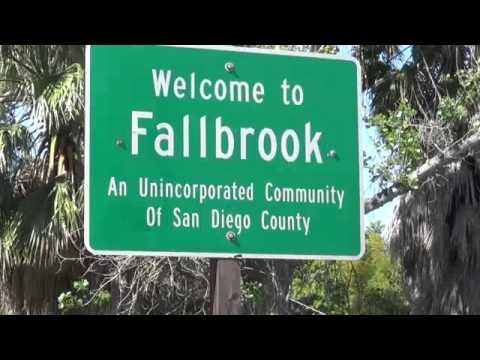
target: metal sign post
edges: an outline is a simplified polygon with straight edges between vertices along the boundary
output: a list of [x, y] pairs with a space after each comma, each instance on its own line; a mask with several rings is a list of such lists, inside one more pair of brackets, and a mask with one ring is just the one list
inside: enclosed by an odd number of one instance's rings
[[211, 287], [214, 293], [212, 315], [241, 315], [241, 270], [239, 261], [234, 259], [220, 259], [214, 261], [216, 269], [215, 285]]

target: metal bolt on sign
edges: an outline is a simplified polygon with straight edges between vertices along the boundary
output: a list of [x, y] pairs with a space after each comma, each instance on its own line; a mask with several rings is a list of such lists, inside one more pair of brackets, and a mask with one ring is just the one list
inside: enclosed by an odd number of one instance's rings
[[229, 62], [225, 64], [225, 70], [230, 73], [234, 71], [235, 71], [235, 65], [231, 62]]
[[236, 237], [236, 235], [233, 231], [229, 231], [226, 235], [226, 237], [229, 241], [233, 241]]
[[334, 150], [330, 150], [327, 155], [328, 157], [333, 158], [337, 158], [337, 152]]

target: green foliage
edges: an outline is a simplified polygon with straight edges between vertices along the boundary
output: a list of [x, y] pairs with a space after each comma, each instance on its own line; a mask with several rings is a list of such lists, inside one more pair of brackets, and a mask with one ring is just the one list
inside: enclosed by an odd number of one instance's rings
[[73, 282], [73, 290], [61, 293], [58, 298], [58, 308], [62, 314], [70, 314], [87, 313], [97, 309], [97, 310], [107, 306], [111, 303], [111, 294], [105, 290], [94, 291], [90, 290], [90, 285], [87, 279], [83, 279]]
[[247, 310], [247, 313], [252, 314], [258, 314], [264, 306], [265, 300], [265, 292], [262, 283], [257, 281], [250, 281], [246, 282], [242, 282], [241, 289], [241, 301], [243, 305]]
[[339, 52], [339, 48], [335, 45], [322, 45], [319, 50], [319, 52], [326, 54], [334, 55], [338, 53]]
[[449, 97], [445, 97], [440, 100], [439, 106], [437, 114], [439, 120], [445, 123], [454, 122], [464, 122], [468, 114], [466, 109], [461, 102], [460, 99], [453, 99]]
[[332, 55], [338, 54], [339, 50], [338, 46], [334, 45], [254, 45], [254, 47], [273, 50], [288, 50], [292, 51], [311, 52], [315, 52]]
[[351, 308], [349, 290], [353, 274], [346, 263], [338, 262], [311, 261], [297, 271], [292, 282], [291, 293], [291, 297], [326, 314], [337, 314], [342, 315], [349, 314]]
[[370, 228], [367, 232], [367, 252], [364, 259], [357, 263], [352, 265], [355, 274], [352, 295], [352, 309], [354, 314], [388, 314], [392, 315], [403, 314], [408, 314], [409, 310], [403, 290], [401, 277], [398, 264], [392, 260], [386, 252], [383, 238], [380, 233]]
[[[480, 101], [480, 68], [473, 68], [466, 70], [462, 70], [455, 74], [455, 77], [458, 82], [460, 87], [455, 97], [451, 97], [447, 96], [442, 98], [439, 103], [437, 114], [439, 121], [445, 124], [454, 123], [468, 123], [470, 117], [472, 113], [478, 112]], [[470, 124], [477, 127], [478, 127], [478, 124]]]
[[379, 223], [374, 223], [369, 228], [366, 235], [367, 239], [367, 249], [365, 257], [359, 262], [337, 262], [315, 261], [309, 262], [296, 272], [292, 285], [291, 296], [295, 299], [326, 314], [409, 314], [409, 308], [403, 290], [398, 264], [392, 261], [385, 249], [384, 242], [380, 234], [382, 227]]
[[417, 111], [411, 107], [407, 101], [402, 100], [396, 109], [385, 114], [378, 114], [371, 117], [367, 120], [368, 126], [373, 126], [379, 131], [379, 136], [375, 141], [376, 147], [386, 155], [382, 161], [370, 165], [369, 168], [373, 181], [380, 180], [381, 186], [390, 183], [400, 183], [405, 186], [414, 186], [406, 176], [418, 166], [423, 158], [423, 153], [421, 147], [421, 140], [419, 132], [414, 120]]
[[453, 144], [480, 127], [480, 122], [478, 118], [480, 99], [480, 71], [477, 60], [480, 53], [480, 47], [473, 45], [408, 45], [409, 53], [408, 59], [404, 57], [405, 53], [398, 45], [353, 46], [353, 53], [359, 60], [362, 66], [363, 85], [369, 100], [370, 114], [366, 120], [367, 126], [375, 127], [378, 135], [374, 141], [380, 155], [376, 158], [366, 157], [366, 166], [370, 172], [371, 180], [383, 188], [392, 185], [400, 184], [408, 188], [417, 188], [416, 179], [409, 176], [424, 161], [440, 154]]
[[462, 70], [457, 73], [457, 77], [461, 86], [462, 90], [459, 96], [463, 105], [467, 108], [473, 108], [478, 111], [478, 107], [480, 103], [480, 67], [470, 69], [466, 70]]

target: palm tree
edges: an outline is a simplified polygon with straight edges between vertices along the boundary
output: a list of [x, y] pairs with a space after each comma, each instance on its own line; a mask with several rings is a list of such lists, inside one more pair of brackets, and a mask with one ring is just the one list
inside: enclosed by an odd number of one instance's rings
[[0, 250], [2, 305], [7, 311], [25, 313], [54, 312], [56, 308], [55, 300], [60, 291], [68, 287], [79, 272], [75, 263], [62, 262], [62, 258], [74, 255], [80, 245], [83, 189], [83, 95], [84, 91], [83, 48], [79, 46], [41, 46], [1, 45], [0, 53]]
[[[411, 301], [415, 313], [480, 313], [478, 279], [480, 275], [479, 218], [480, 211], [479, 202], [480, 198], [479, 155], [474, 152], [450, 165], [442, 167], [436, 174], [402, 197], [390, 229], [391, 250], [401, 261], [406, 285], [410, 291]], [[418, 138], [421, 155], [416, 161], [416, 165], [438, 155], [456, 143], [479, 131], [477, 120], [480, 110], [480, 71], [478, 65], [480, 46], [426, 46], [414, 45], [409, 48], [411, 55], [407, 61], [400, 65], [394, 61], [403, 56], [400, 46], [356, 46], [354, 53], [361, 61], [364, 71], [364, 89], [370, 94], [372, 102], [370, 119], [379, 114], [385, 114], [388, 121], [380, 123], [379, 133], [383, 143], [387, 143], [392, 128], [404, 126], [416, 129], [410, 133]], [[403, 100], [414, 110], [406, 125], [395, 122], [395, 116], [390, 116], [398, 110]], [[392, 146], [393, 151], [400, 151]]]

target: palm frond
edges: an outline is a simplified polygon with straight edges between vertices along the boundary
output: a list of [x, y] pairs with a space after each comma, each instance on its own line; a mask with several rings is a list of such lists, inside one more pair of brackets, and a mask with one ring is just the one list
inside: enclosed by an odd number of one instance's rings
[[23, 251], [24, 262], [30, 265], [42, 268], [54, 265], [58, 260], [59, 256], [65, 256], [65, 254], [71, 247], [72, 242], [78, 241], [80, 237], [80, 215], [76, 197], [77, 196], [69, 182], [65, 182], [47, 186], [38, 191], [33, 195], [22, 201], [19, 207], [19, 211], [22, 215], [21, 236], [21, 243], [19, 246]]
[[13, 270], [16, 265], [21, 264], [21, 257], [15, 248], [15, 244], [18, 238], [18, 234], [20, 222], [18, 215], [11, 219], [3, 215], [0, 215], [0, 220], [2, 223], [2, 227], [0, 227], [0, 267], [1, 271], [0, 278], [0, 282], [5, 282]]
[[57, 133], [60, 128], [67, 126], [78, 118], [81, 114], [83, 110], [84, 90], [84, 73], [82, 67], [78, 64], [73, 64], [66, 68], [64, 72], [54, 78], [45, 88], [41, 94], [34, 102], [32, 118], [50, 134]]
[[445, 169], [442, 174], [423, 185], [418, 192], [408, 194], [402, 198], [394, 216], [394, 220], [389, 229], [390, 248], [394, 256], [400, 260], [413, 305], [416, 313], [443, 314], [480, 314], [480, 289], [477, 284], [480, 277], [480, 194], [480, 158], [469, 157], [465, 160], [452, 165]]
[[32, 143], [30, 134], [24, 126], [20, 124], [0, 124], [0, 172], [7, 173], [14, 163], [18, 164], [19, 159], [28, 156]]

